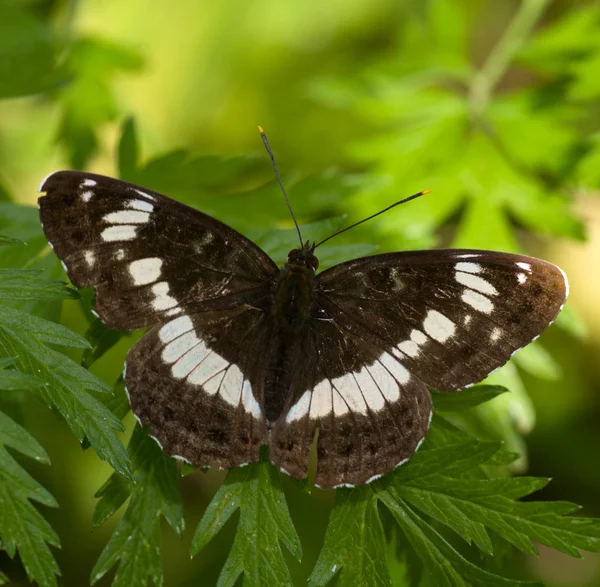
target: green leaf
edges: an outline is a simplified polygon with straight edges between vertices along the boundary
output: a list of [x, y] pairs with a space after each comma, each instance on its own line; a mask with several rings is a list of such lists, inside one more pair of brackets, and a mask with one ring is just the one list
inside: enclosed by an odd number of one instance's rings
[[40, 387], [44, 385], [44, 381], [34, 376], [21, 373], [21, 372], [15, 369], [6, 369], [17, 361], [17, 357], [9, 357], [5, 358], [0, 358], [0, 390], [4, 391], [27, 390], [32, 390]]
[[38, 11], [28, 10], [14, 2], [2, 2], [0, 6], [0, 99], [28, 95], [45, 91], [56, 85], [64, 76], [58, 64], [62, 42], [53, 32], [50, 26], [35, 13]]
[[107, 392], [106, 384], [65, 356], [46, 345], [55, 344], [76, 348], [84, 348], [89, 345], [84, 338], [59, 325], [5, 306], [0, 306], [0, 351], [6, 355], [18, 357], [17, 364], [22, 371], [43, 380], [46, 384], [37, 390], [37, 395], [49, 406], [56, 408], [62, 415], [73, 432], [80, 441], [87, 437], [100, 458], [108, 461], [117, 471], [130, 476], [127, 454], [115, 432], [124, 430], [121, 421], [91, 395], [90, 391]]
[[4, 549], [12, 559], [18, 553], [29, 579], [45, 587], [52, 587], [57, 585], [56, 577], [60, 572], [49, 546], [60, 547], [59, 537], [32, 504], [32, 500], [49, 507], [57, 507], [57, 503], [50, 493], [31, 477], [9, 453], [5, 447], [10, 447], [24, 455], [46, 464], [50, 462], [47, 453], [28, 432], [0, 411], [0, 505], [0, 541]]
[[23, 428], [8, 417], [4, 413], [0, 412], [0, 442], [4, 445], [12, 448], [24, 455], [44, 464], [50, 464], [50, 458], [44, 450], [34, 438]]
[[126, 511], [91, 572], [91, 583], [95, 584], [118, 562], [118, 567], [112, 583], [113, 587], [146, 586], [149, 577], [157, 587], [163, 585], [163, 575], [160, 548], [160, 521], [162, 515], [179, 535], [184, 531], [183, 510], [179, 494], [177, 469], [174, 459], [168, 457], [138, 424], [137, 424], [128, 447], [135, 479], [135, 486], [117, 477], [116, 472], [99, 491], [100, 500], [94, 513], [94, 525], [101, 524], [121, 506], [131, 491], [131, 497]]
[[119, 177], [125, 180], [130, 180], [130, 178], [134, 178], [137, 170], [139, 157], [138, 150], [137, 135], [135, 121], [134, 117], [129, 117], [123, 123], [121, 131], [121, 136], [118, 149], [118, 159]]
[[40, 279], [41, 271], [33, 270], [5, 269], [0, 269], [0, 299], [13, 300], [46, 300], [50, 301], [55, 300], [78, 299], [79, 295], [76, 290], [68, 287], [66, 283], [50, 280]]
[[467, 560], [460, 554], [425, 520], [418, 515], [406, 502], [393, 500], [384, 494], [381, 499], [389, 509], [411, 545], [424, 564], [426, 571], [433, 577], [436, 587], [467, 587], [471, 585], [478, 587], [506, 587], [520, 585], [540, 586], [542, 584], [505, 578], [483, 570]]
[[111, 82], [116, 73], [138, 71], [143, 63], [140, 55], [135, 51], [99, 38], [83, 38], [79, 37], [71, 44], [65, 66], [70, 75], [70, 82], [60, 91], [59, 98], [63, 112], [59, 133], [59, 138], [68, 150], [72, 166], [78, 169], [84, 168], [86, 163], [95, 152], [98, 146], [97, 129], [100, 125], [115, 119], [120, 111]]
[[386, 549], [386, 541], [377, 509], [377, 497], [370, 484], [349, 490], [345, 489], [338, 489], [334, 506], [330, 518], [323, 546], [316, 564], [309, 579], [309, 586], [326, 586], [334, 576], [339, 575], [336, 585], [340, 586], [367, 585], [391, 585], [387, 562], [383, 554]]
[[499, 395], [509, 391], [504, 387], [496, 385], [478, 385], [460, 391], [455, 393], [441, 393], [433, 391], [431, 392], [435, 410], [439, 412], [453, 412], [471, 408], [491, 400]]
[[297, 560], [301, 559], [301, 545], [291, 520], [276, 470], [263, 455], [260, 462], [231, 470], [209, 505], [195, 532], [191, 547], [192, 557], [204, 548], [219, 532], [227, 520], [239, 509], [240, 515], [234, 542], [219, 578], [218, 586], [233, 586], [243, 573], [244, 583], [252, 586], [271, 585], [291, 585], [291, 575], [282, 554], [281, 541]]
[[21, 240], [1, 235], [0, 236], [0, 246], [8, 246], [21, 245], [25, 245], [25, 243]]

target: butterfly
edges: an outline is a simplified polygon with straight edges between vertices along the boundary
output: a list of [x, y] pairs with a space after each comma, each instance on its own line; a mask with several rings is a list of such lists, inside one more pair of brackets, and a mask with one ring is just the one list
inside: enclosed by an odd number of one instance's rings
[[311, 447], [317, 434], [317, 487], [351, 486], [372, 481], [407, 461], [421, 444], [430, 426], [432, 406], [428, 387], [447, 393], [478, 383], [541, 333], [561, 311], [569, 289], [564, 271], [549, 262], [521, 255], [479, 250], [433, 250], [386, 253], [347, 261], [319, 273], [314, 243], [307, 242], [290, 252], [284, 267], [278, 267], [264, 251], [237, 231], [212, 217], [158, 193], [115, 179], [85, 172], [61, 171], [49, 175], [40, 186], [39, 211], [45, 235], [75, 286], [95, 288], [97, 316], [109, 327], [121, 330], [150, 329], [128, 352], [124, 378], [133, 413], [168, 454], [196, 465], [230, 468], [258, 461], [261, 444], [268, 446], [271, 463], [296, 479], [306, 478]]

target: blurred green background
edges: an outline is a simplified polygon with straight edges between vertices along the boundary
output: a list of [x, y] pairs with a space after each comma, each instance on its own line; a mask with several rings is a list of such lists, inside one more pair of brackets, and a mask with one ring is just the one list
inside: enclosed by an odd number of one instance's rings
[[[572, 295], [562, 319], [512, 367], [497, 376], [513, 390], [476, 418], [484, 436], [501, 437], [523, 452], [519, 471], [555, 479], [538, 497], [571, 500], [584, 506], [584, 514], [600, 516], [600, 469], [596, 452], [600, 444], [600, 312], [597, 301], [600, 285], [600, 4], [575, 0], [328, 0], [281, 1], [127, 0], [0, 0], [0, 198], [34, 206], [39, 181], [58, 168], [77, 168], [126, 178], [186, 201], [226, 221], [281, 257], [289, 244], [290, 221], [256, 128], [259, 123], [266, 129], [293, 204], [302, 223], [332, 218], [335, 227], [345, 214], [354, 221], [422, 188], [434, 192], [344, 236], [328, 254], [329, 263], [372, 251], [451, 245], [523, 251], [559, 263], [570, 277]], [[94, 494], [112, 471], [90, 451], [83, 451], [64, 423], [37, 402], [31, 393], [22, 405], [24, 423], [50, 454], [52, 467], [28, 467], [58, 499], [60, 510], [41, 509], [61, 537], [62, 549], [56, 553], [65, 587], [88, 585], [90, 570], [118, 521], [113, 519], [91, 533]], [[231, 542], [235, 523], [192, 562], [187, 554], [193, 528], [225, 474], [198, 471], [181, 480], [188, 528], [182, 541], [166, 525], [162, 539], [166, 586], [214, 585]], [[303, 493], [286, 481], [287, 499], [305, 550], [302, 565], [287, 557], [299, 585], [310, 574], [321, 545], [333, 492]], [[515, 559], [523, 574], [556, 587], [600, 585], [600, 556], [588, 554], [579, 561], [542, 548], [539, 559]], [[135, 337], [127, 336], [92, 368], [112, 385]], [[76, 331], [85, 332], [88, 318], [76, 302], [43, 310]], [[26, 583], [19, 565], [0, 555], [0, 566], [18, 585]], [[36, 262], [45, 262], [54, 277], [65, 277], [41, 244]], [[134, 162], [133, 121], [139, 149]], [[9, 225], [0, 217], [0, 233]]]

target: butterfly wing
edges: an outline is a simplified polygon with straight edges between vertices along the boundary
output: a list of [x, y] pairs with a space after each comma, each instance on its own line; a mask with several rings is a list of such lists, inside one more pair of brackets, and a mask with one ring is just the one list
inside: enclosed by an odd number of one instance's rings
[[429, 386], [441, 391], [454, 391], [480, 381], [508, 361], [512, 354], [539, 336], [554, 320], [564, 305], [568, 292], [567, 278], [560, 268], [545, 261], [525, 256], [499, 252], [468, 250], [435, 250], [384, 254], [343, 263], [324, 272], [319, 276], [321, 308], [331, 319], [344, 324], [349, 331], [396, 356], [406, 368]]
[[277, 266], [259, 247], [228, 226], [207, 215], [159, 194], [122, 181], [94, 174], [70, 171], [59, 171], [46, 178], [39, 189], [47, 194], [39, 198], [40, 215], [45, 234], [76, 287], [94, 287], [96, 291], [96, 312], [109, 327], [122, 330], [147, 327], [179, 316], [207, 310], [232, 307], [240, 303], [240, 297], [264, 285], [277, 271]]
[[308, 454], [315, 430], [319, 426], [317, 447], [318, 459], [316, 483], [327, 487], [363, 483], [388, 472], [413, 454], [427, 431], [432, 408], [426, 386], [443, 391], [458, 390], [479, 381], [508, 360], [513, 353], [533, 340], [553, 321], [565, 302], [568, 288], [564, 272], [550, 263], [529, 257], [487, 251], [447, 250], [394, 253], [353, 260], [334, 267], [317, 276], [317, 295], [313, 318], [304, 338], [305, 356], [313, 357], [318, 366], [313, 375], [304, 373], [300, 364], [296, 366], [298, 384], [293, 390], [291, 408], [274, 425], [271, 441], [271, 458], [292, 476], [305, 476]]
[[157, 193], [118, 180], [87, 173], [64, 171], [52, 174], [42, 182], [39, 206], [44, 232], [75, 285], [95, 288], [97, 313], [108, 326], [122, 330], [154, 326], [127, 354], [125, 381], [133, 411], [143, 425], [151, 424], [150, 432], [168, 452], [199, 465], [219, 464], [225, 468], [257, 460], [260, 444], [265, 442], [266, 429], [260, 401], [258, 372], [265, 342], [265, 323], [271, 284], [279, 270], [269, 257], [248, 239], [215, 219]]
[[311, 445], [318, 425], [316, 484], [321, 487], [351, 486], [370, 481], [390, 471], [407, 460], [417, 449], [428, 430], [431, 417], [431, 397], [424, 383], [410, 373], [393, 355], [348, 331], [344, 324], [322, 317], [312, 322], [303, 340], [305, 364], [296, 364], [292, 393], [294, 400], [291, 409], [282, 415], [274, 425], [270, 436], [270, 459], [278, 466], [296, 478], [306, 477]]

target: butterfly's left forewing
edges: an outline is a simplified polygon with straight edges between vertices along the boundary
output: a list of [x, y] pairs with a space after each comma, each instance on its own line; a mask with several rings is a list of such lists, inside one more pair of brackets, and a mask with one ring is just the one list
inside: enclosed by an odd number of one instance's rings
[[147, 327], [174, 317], [210, 309], [232, 307], [243, 303], [243, 296], [263, 287], [277, 272], [277, 266], [260, 248], [233, 229], [209, 216], [155, 192], [118, 180], [85, 172], [59, 171], [46, 178], [39, 189], [46, 194], [39, 199], [40, 216], [46, 236], [74, 284], [79, 287], [93, 287], [96, 292], [96, 310], [103, 321], [110, 327], [123, 330]]

